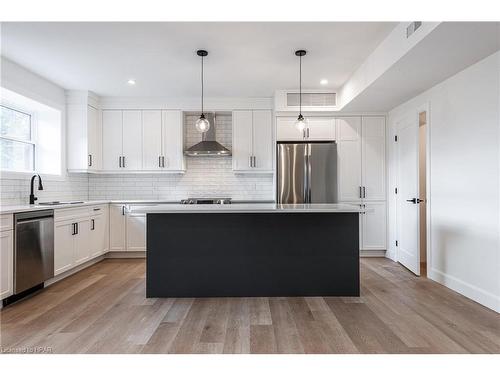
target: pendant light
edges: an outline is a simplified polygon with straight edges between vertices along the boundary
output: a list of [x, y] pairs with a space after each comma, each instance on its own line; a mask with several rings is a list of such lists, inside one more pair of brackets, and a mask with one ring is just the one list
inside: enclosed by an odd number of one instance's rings
[[306, 118], [304, 118], [301, 112], [301, 104], [302, 94], [301, 90], [302, 86], [302, 66], [301, 62], [302, 56], [306, 56], [306, 51], [304, 50], [296, 50], [295, 55], [299, 57], [299, 114], [297, 119], [295, 123], [295, 126], [298, 131], [303, 132], [306, 127], [307, 127], [308, 121]]
[[210, 122], [206, 119], [203, 111], [204, 109], [203, 104], [204, 106], [204, 91], [203, 93], [204, 85], [204, 57], [208, 55], [208, 52], [205, 50], [198, 50], [197, 55], [201, 57], [201, 113], [200, 118], [196, 121], [195, 126], [200, 133], [204, 133], [208, 131], [210, 127]]

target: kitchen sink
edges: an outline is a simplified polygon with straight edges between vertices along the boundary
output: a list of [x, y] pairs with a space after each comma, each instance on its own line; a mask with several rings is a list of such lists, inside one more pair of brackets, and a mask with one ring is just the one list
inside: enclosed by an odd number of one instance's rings
[[80, 204], [85, 202], [83, 201], [53, 201], [49, 202], [40, 202], [39, 205], [43, 205], [50, 206], [55, 205], [72, 204]]

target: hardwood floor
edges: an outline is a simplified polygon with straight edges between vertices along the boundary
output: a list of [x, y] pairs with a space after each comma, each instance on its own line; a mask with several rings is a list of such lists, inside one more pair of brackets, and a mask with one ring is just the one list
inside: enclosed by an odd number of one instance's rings
[[361, 262], [362, 296], [358, 298], [323, 297], [291, 298], [148, 299], [144, 298], [145, 284], [145, 261], [140, 259], [111, 259], [105, 260], [51, 286], [32, 298], [7, 307], [0, 312], [1, 326], [0, 342], [2, 351], [37, 347], [46, 348], [54, 353], [500, 353], [500, 315], [428, 279], [415, 277], [398, 264], [382, 258], [364, 258]]

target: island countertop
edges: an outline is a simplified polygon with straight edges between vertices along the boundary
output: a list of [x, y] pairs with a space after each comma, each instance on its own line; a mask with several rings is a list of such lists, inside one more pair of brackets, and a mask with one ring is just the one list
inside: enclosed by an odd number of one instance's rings
[[328, 204], [285, 204], [265, 203], [243, 204], [235, 203], [237, 204], [217, 205], [199, 205], [175, 204], [139, 205], [129, 206], [129, 212], [134, 213], [143, 213], [147, 214], [160, 213], [191, 213], [195, 212], [204, 213], [319, 213], [323, 212], [332, 213], [362, 213], [366, 211], [358, 205], [350, 204], [338, 204], [334, 203]]

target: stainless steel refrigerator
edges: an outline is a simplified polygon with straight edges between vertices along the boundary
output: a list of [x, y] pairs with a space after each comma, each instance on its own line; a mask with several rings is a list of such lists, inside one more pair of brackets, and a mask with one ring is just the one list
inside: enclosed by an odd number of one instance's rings
[[283, 204], [318, 203], [337, 203], [337, 147], [334, 141], [320, 142], [278, 142], [277, 147], [277, 202]]

